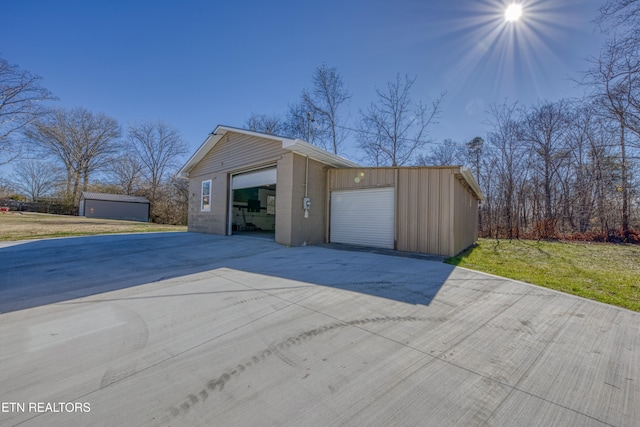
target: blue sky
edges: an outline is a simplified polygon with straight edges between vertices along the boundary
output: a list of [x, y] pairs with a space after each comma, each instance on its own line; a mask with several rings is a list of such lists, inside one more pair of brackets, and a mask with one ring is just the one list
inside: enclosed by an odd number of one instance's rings
[[[310, 84], [313, 70], [322, 63], [338, 68], [352, 97], [343, 113], [352, 126], [375, 97], [375, 87], [383, 87], [398, 73], [417, 77], [412, 98], [427, 103], [446, 91], [439, 123], [431, 127], [431, 137], [438, 141], [448, 138], [461, 142], [486, 134], [487, 108], [493, 103], [517, 101], [526, 105], [541, 99], [553, 100], [580, 95], [581, 90], [573, 81], [586, 67], [585, 58], [598, 52], [602, 38], [592, 23], [601, 0], [520, 0], [524, 14], [518, 22], [506, 23], [502, 14], [511, 0], [419, 0], [227, 1], [125, 1], [7, 0], [0, 2], [0, 55], [8, 61], [43, 77], [42, 84], [61, 99], [54, 104], [61, 107], [83, 107], [112, 116], [122, 124], [161, 119], [178, 129], [193, 152], [218, 124], [241, 127], [250, 113], [283, 113]], [[356, 148], [347, 146], [345, 155], [357, 161]]]

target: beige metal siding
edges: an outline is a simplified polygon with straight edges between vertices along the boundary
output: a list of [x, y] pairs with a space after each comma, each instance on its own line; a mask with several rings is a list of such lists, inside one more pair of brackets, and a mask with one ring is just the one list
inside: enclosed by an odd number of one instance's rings
[[453, 209], [451, 205], [453, 170], [449, 168], [400, 168], [398, 172], [398, 181], [397, 249], [405, 251], [445, 255], [449, 255], [452, 249], [453, 221], [452, 215]]
[[396, 213], [395, 228], [396, 250], [451, 256], [455, 254], [475, 241], [477, 223], [469, 222], [473, 213], [477, 214], [477, 203], [472, 195], [465, 189], [457, 178], [460, 172], [458, 167], [402, 167], [398, 168], [362, 168], [329, 170], [329, 179], [330, 191], [384, 187], [396, 187]]
[[454, 208], [455, 212], [454, 227], [455, 231], [454, 242], [454, 246], [452, 252], [453, 255], [457, 254], [473, 244], [477, 240], [478, 226], [478, 200], [465, 188], [460, 180], [461, 176], [454, 180]]
[[273, 163], [284, 154], [289, 153], [289, 151], [282, 148], [281, 142], [257, 137], [229, 132], [204, 157], [190, 172], [190, 177], [197, 177], [203, 174], [225, 171], [231, 171], [238, 172], [243, 168], [262, 164]]
[[330, 178], [330, 191], [365, 188], [384, 187], [394, 186], [395, 180], [395, 172], [394, 168], [351, 168], [347, 169], [333, 169], [329, 170]]

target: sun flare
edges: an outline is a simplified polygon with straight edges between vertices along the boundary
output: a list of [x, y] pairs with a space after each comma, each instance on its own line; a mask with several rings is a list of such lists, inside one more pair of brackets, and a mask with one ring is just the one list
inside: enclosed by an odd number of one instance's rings
[[513, 3], [507, 7], [505, 11], [505, 17], [506, 21], [513, 22], [518, 21], [522, 14], [522, 6], [518, 4], [514, 3]]

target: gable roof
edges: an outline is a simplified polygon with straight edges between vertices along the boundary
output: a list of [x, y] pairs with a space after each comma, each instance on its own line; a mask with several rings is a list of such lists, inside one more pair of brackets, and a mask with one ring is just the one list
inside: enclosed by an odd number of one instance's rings
[[150, 203], [149, 200], [142, 196], [121, 195], [117, 194], [104, 193], [86, 192], [81, 192], [81, 199], [88, 200], [114, 201], [118, 202], [139, 203]]
[[177, 176], [183, 178], [188, 178], [190, 172], [216, 145], [226, 134], [230, 132], [267, 139], [282, 143], [282, 148], [310, 158], [330, 166], [339, 167], [357, 167], [359, 165], [342, 157], [329, 152], [299, 139], [294, 139], [251, 131], [243, 129], [226, 126], [218, 125], [214, 131], [210, 134], [204, 142], [179, 171]]

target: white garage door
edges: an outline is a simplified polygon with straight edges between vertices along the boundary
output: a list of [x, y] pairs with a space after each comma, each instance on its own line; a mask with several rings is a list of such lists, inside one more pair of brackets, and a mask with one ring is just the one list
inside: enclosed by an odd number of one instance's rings
[[276, 184], [277, 168], [273, 167], [274, 168], [261, 169], [257, 171], [239, 174], [232, 177], [232, 190], [240, 189], [258, 187], [265, 185], [269, 185]]
[[387, 248], [394, 249], [394, 188], [377, 188], [374, 189], [334, 191], [331, 195], [330, 242]]

